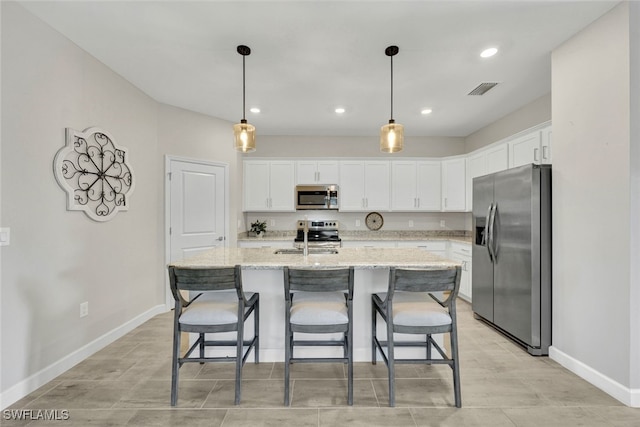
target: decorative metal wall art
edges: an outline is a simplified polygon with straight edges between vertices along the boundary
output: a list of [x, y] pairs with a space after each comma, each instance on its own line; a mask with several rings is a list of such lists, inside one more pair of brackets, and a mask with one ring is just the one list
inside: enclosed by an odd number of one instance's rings
[[131, 167], [127, 162], [127, 149], [116, 146], [110, 134], [102, 129], [91, 127], [81, 132], [70, 128], [66, 128], [66, 145], [57, 152], [54, 161], [54, 173], [57, 181], [67, 194], [67, 210], [82, 210], [93, 220], [102, 222], [110, 220], [120, 211], [126, 211], [128, 207], [128, 197], [132, 194], [134, 187], [133, 173]]

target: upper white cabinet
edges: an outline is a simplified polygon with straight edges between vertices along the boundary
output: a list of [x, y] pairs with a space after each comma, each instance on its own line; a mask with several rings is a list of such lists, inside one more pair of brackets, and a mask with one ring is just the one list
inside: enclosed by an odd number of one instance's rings
[[486, 160], [485, 166], [485, 170], [483, 174], [488, 174], [497, 172], [505, 170], [509, 168], [509, 158], [508, 143], [501, 143], [488, 149], [484, 151], [484, 155]]
[[324, 161], [302, 160], [296, 162], [296, 184], [339, 184], [339, 166], [337, 161]]
[[552, 126], [547, 126], [541, 130], [541, 155], [542, 159], [541, 164], [552, 164]]
[[391, 209], [397, 211], [441, 211], [441, 162], [438, 160], [434, 161], [391, 161]]
[[540, 130], [535, 131], [519, 137], [509, 142], [509, 149], [510, 153], [509, 164], [510, 167], [516, 167], [531, 163], [538, 164], [551, 164], [551, 125]]
[[446, 160], [442, 161], [441, 165], [442, 169], [442, 211], [464, 211], [466, 207], [466, 165], [465, 158], [455, 158], [457, 159]]
[[370, 211], [374, 210], [383, 211], [389, 210], [390, 188], [390, 161], [356, 161], [347, 160], [339, 162], [340, 184], [340, 211]]
[[274, 161], [248, 160], [244, 162], [244, 183], [243, 187], [244, 197], [243, 211], [295, 211], [294, 198], [294, 189], [295, 185], [294, 174], [295, 169], [293, 161]]
[[471, 154], [467, 157], [466, 180], [466, 211], [472, 211], [473, 182], [474, 178], [488, 174], [497, 172], [508, 169], [509, 162], [508, 149], [508, 144], [505, 142], [486, 149], [479, 150]]

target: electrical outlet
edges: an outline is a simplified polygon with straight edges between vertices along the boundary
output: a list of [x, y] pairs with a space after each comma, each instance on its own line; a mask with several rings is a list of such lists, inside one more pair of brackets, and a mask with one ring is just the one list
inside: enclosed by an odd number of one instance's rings
[[10, 245], [10, 228], [0, 228], [0, 246], [6, 246]]
[[270, 219], [269, 221], [269, 225], [272, 227], [276, 225], [276, 220], [274, 219]]
[[445, 220], [443, 219], [441, 220], [440, 221], [440, 227], [444, 228], [446, 225]]
[[358, 219], [355, 220], [355, 225], [356, 227], [360, 227], [361, 223], [360, 225], [360, 220]]
[[414, 222], [413, 220], [409, 220], [408, 223], [408, 227], [414, 227]]
[[89, 303], [85, 301], [80, 304], [80, 316], [81, 318], [87, 316], [89, 311], [88, 304]]

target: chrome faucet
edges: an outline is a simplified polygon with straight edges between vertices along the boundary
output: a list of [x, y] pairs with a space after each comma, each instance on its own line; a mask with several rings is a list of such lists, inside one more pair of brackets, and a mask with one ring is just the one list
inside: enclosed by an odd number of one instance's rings
[[308, 236], [309, 226], [308, 221], [306, 216], [305, 215], [304, 226], [304, 237], [303, 241], [304, 243], [303, 252], [303, 256], [307, 256], [308, 254]]

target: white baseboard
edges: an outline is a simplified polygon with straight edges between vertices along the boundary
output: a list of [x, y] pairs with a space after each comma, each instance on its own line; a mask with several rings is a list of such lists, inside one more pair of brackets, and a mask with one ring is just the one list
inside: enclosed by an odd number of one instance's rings
[[152, 308], [120, 326], [112, 330], [59, 360], [6, 390], [0, 393], [0, 408], [4, 409], [68, 370], [77, 364], [131, 331], [156, 315], [166, 312], [166, 308], [164, 304], [152, 307]]
[[632, 407], [636, 408], [640, 407], [640, 389], [633, 389], [626, 387], [606, 376], [580, 361], [557, 349], [552, 346], [549, 349], [549, 357], [561, 365], [626, 405]]

